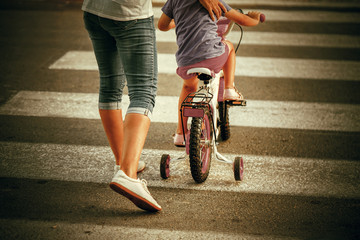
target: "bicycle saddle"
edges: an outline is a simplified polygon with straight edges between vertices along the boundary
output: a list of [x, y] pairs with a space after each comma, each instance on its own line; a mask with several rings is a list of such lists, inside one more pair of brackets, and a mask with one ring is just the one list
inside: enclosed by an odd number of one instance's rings
[[199, 79], [202, 80], [209, 80], [216, 76], [215, 75], [214, 72], [207, 68], [192, 68], [187, 71], [187, 74], [189, 74], [189, 75], [194, 73], [197, 74]]

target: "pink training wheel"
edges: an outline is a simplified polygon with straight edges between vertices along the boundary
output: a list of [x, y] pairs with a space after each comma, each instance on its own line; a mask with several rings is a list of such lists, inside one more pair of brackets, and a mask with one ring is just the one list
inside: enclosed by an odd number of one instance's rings
[[161, 158], [160, 165], [160, 174], [163, 179], [166, 179], [170, 177], [170, 155], [168, 154], [163, 154]]
[[266, 15], [262, 14], [260, 16], [260, 22], [264, 22], [265, 20], [265, 16]]
[[234, 176], [236, 181], [242, 181], [244, 177], [244, 167], [243, 158], [241, 157], [236, 157], [233, 163]]

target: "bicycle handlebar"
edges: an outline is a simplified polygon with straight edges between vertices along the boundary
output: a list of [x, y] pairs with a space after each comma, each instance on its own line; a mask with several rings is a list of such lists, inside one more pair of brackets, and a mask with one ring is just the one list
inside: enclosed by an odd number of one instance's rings
[[261, 23], [265, 22], [265, 16], [266, 15], [262, 14], [260, 16], [260, 21]]
[[[228, 33], [232, 30], [233, 26], [235, 23], [234, 22], [229, 20], [230, 19], [223, 18], [218, 21], [218, 35], [222, 37], [223, 38], [225, 38]], [[236, 48], [235, 52], [237, 52], [238, 49], [242, 40], [243, 32], [243, 31], [242, 27], [238, 24], [235, 25], [238, 25], [239, 27], [241, 32], [241, 36], [239, 40], [239, 42]], [[260, 21], [261, 23], [265, 22], [265, 14], [261, 13], [260, 16]], [[240, 9], [238, 10], [242, 13], [244, 12]], [[226, 25], [227, 25], [227, 27], [223, 27]]]
[[[265, 16], [262, 12], [260, 15], [260, 21], [261, 23], [265, 22]], [[246, 13], [246, 15], [247, 15], [247, 14]]]

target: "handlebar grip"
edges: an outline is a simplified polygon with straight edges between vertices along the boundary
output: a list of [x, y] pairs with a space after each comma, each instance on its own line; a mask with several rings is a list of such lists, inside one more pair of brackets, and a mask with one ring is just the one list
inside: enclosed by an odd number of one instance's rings
[[260, 21], [262, 24], [265, 20], [265, 16], [266, 15], [262, 14], [260, 16]]

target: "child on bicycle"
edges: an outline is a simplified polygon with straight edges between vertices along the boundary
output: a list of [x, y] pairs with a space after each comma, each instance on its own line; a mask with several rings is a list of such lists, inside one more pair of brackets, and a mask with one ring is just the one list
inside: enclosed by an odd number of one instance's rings
[[[188, 75], [187, 72], [190, 68], [203, 67], [208, 68], [215, 73], [219, 73], [223, 69], [225, 82], [224, 100], [233, 100], [238, 101], [244, 98], [236, 89], [234, 85], [235, 65], [236, 56], [233, 45], [230, 41], [224, 40], [217, 34], [217, 24], [210, 17], [206, 9], [196, 0], [167, 0], [162, 9], [163, 13], [160, 18], [158, 24], [158, 28], [162, 31], [168, 31], [176, 26], [176, 30], [178, 50], [176, 54], [176, 58], [178, 66], [177, 73], [183, 80], [183, 86], [180, 95], [178, 105], [179, 111], [183, 101], [187, 95], [197, 90], [198, 80], [196, 74]], [[227, 18], [243, 26], [254, 26], [258, 24], [260, 19], [260, 12], [253, 11], [245, 15], [233, 9], [222, 0], [220, 1], [228, 11], [222, 14]], [[173, 143], [177, 146], [184, 146], [183, 130], [181, 123], [181, 114], [178, 110], [178, 123], [176, 132]], [[186, 132], [187, 128], [187, 118], [185, 116], [183, 120]]]

